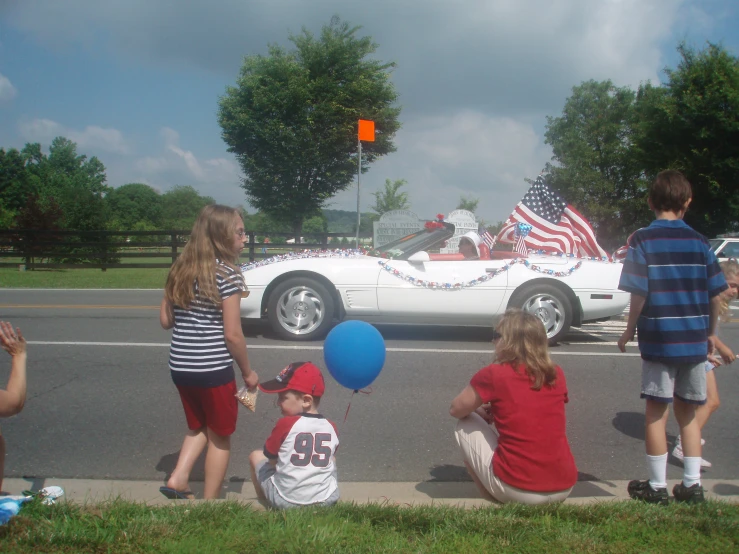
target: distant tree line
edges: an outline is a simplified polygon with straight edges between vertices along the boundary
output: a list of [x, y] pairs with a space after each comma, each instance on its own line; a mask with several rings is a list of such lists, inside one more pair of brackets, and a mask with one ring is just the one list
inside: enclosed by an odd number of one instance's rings
[[661, 170], [670, 169], [682, 170], [693, 186], [693, 201], [685, 217], [686, 222], [710, 238], [723, 232], [739, 230], [739, 72], [739, 60], [720, 45], [709, 44], [699, 52], [681, 43], [677, 49], [681, 59], [676, 69], [665, 68], [666, 81], [661, 85], [643, 84], [636, 89], [615, 86], [611, 81], [588, 81], [574, 87], [560, 117], [547, 117], [546, 141], [553, 149], [553, 162], [546, 166], [546, 180], [593, 223], [599, 240], [604, 246], [614, 248], [622, 245], [630, 233], [653, 218], [646, 204], [648, 185]]

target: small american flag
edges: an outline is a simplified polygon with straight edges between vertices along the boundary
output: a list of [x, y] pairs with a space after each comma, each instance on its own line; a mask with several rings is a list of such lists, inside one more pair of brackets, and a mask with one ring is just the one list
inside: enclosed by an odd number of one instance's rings
[[480, 225], [478, 229], [478, 234], [486, 245], [492, 250], [495, 243], [495, 239], [487, 229], [487, 228], [482, 225]]
[[599, 246], [590, 223], [576, 209], [567, 203], [547, 186], [540, 175], [506, 221], [502, 229], [496, 238], [499, 242], [514, 244], [519, 253], [516, 233], [517, 223], [525, 223], [533, 226], [525, 238], [525, 246], [546, 250], [586, 256], [608, 257], [607, 253]]
[[528, 256], [528, 251], [525, 240], [526, 239], [526, 235], [520, 232], [516, 232], [516, 241], [514, 247], [514, 251], [524, 256]]

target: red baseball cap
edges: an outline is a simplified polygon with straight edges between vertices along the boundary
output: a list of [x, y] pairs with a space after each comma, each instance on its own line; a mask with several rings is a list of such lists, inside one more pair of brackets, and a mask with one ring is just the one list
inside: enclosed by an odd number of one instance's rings
[[294, 362], [289, 365], [280, 372], [276, 378], [258, 385], [259, 389], [267, 393], [277, 393], [292, 390], [318, 397], [323, 396], [325, 389], [325, 385], [323, 376], [319, 368], [310, 362]]

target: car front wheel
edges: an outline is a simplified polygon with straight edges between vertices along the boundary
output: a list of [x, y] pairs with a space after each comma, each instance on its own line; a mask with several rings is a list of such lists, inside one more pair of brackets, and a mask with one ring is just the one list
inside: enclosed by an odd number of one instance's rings
[[314, 279], [295, 277], [280, 283], [269, 296], [267, 317], [272, 328], [282, 339], [308, 341], [322, 338], [331, 327], [335, 309], [333, 297], [324, 285]]
[[551, 285], [542, 284], [529, 287], [514, 294], [509, 303], [509, 307], [519, 308], [536, 316], [541, 320], [545, 328], [550, 344], [554, 344], [569, 331], [572, 320], [572, 305], [564, 292]]

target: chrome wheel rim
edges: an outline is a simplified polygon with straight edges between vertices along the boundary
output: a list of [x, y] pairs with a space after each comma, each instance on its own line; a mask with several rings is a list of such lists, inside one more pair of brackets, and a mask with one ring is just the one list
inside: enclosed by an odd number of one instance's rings
[[321, 296], [308, 286], [298, 286], [286, 290], [280, 297], [277, 304], [277, 319], [281, 327], [288, 332], [295, 335], [303, 335], [312, 332], [318, 328], [325, 319], [325, 307]]
[[547, 334], [547, 338], [551, 338], [557, 335], [563, 328], [565, 321], [565, 314], [564, 309], [558, 299], [551, 295], [547, 294], [537, 294], [527, 299], [522, 308], [523, 310], [534, 315], [540, 319], [544, 325]]

